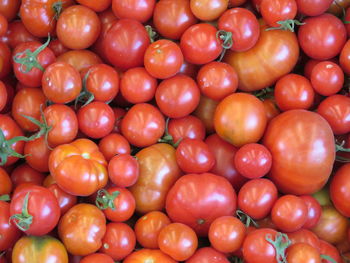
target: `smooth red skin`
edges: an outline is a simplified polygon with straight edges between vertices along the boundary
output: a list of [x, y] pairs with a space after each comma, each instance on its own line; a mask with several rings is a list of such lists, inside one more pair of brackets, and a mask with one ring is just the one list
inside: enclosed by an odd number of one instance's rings
[[136, 238], [134, 232], [131, 227], [124, 223], [109, 223], [106, 227], [106, 232], [102, 240], [102, 246], [99, 251], [108, 255], [112, 257], [116, 261], [122, 260], [127, 256], [134, 250], [136, 243]]
[[156, 101], [158, 106], [162, 113], [171, 118], [181, 118], [186, 116], [193, 112], [199, 104], [200, 96], [200, 91], [195, 81], [191, 78], [185, 75], [180, 74], [167, 79], [162, 81], [159, 85], [156, 91], [155, 96]]
[[49, 170], [48, 164], [49, 156], [49, 155], [51, 151], [48, 147], [44, 137], [40, 137], [40, 138], [25, 143], [24, 150], [25, 159], [28, 165], [40, 172], [48, 172]]
[[45, 174], [38, 171], [29, 166], [29, 165], [25, 163], [16, 167], [11, 174], [11, 180], [13, 184], [14, 188], [15, 188], [21, 184], [26, 183], [32, 183], [38, 185], [42, 185], [46, 175]]
[[171, 223], [170, 219], [165, 213], [158, 211], [153, 211], [144, 215], [137, 220], [134, 227], [135, 234], [138, 242], [142, 247], [152, 249], [159, 249], [158, 241], [158, 237], [160, 232], [163, 228]]
[[268, 98], [263, 101], [263, 103], [265, 110], [267, 118], [267, 122], [269, 123], [272, 119], [281, 113], [277, 106], [274, 98]]
[[106, 57], [112, 64], [114, 66], [123, 70], [129, 69], [135, 67], [142, 66], [145, 52], [150, 43], [150, 40], [147, 32], [143, 25], [139, 22], [135, 20], [127, 19], [120, 19], [110, 28], [105, 36], [103, 45]]
[[109, 7], [110, 7], [112, 0], [108, 0], [94, 1], [93, 2], [88, 0], [77, 0], [78, 3], [87, 7], [88, 7], [96, 12], [101, 12], [105, 10]]
[[335, 135], [344, 134], [350, 132], [350, 118], [349, 120], [350, 112], [350, 98], [346, 96], [336, 94], [327, 98], [320, 103], [317, 110], [318, 114], [325, 118], [331, 127]]
[[222, 44], [220, 40], [216, 36], [217, 29], [213, 25], [204, 23], [199, 23], [190, 27], [182, 34], [180, 42], [180, 46], [185, 60], [193, 64], [206, 64], [214, 60], [219, 56], [222, 51]]
[[310, 17], [303, 20], [304, 25], [300, 26], [298, 32], [298, 37], [299, 43], [302, 49], [310, 58], [322, 60], [326, 60], [334, 57], [340, 53], [347, 39], [347, 35], [345, 27], [341, 20], [333, 15], [329, 14], [323, 14], [316, 17]]
[[0, 42], [0, 56], [1, 60], [0, 61], [2, 64], [1, 68], [0, 69], [0, 77], [3, 81], [3, 78], [7, 76], [11, 72], [12, 68], [12, 53], [8, 45], [4, 43]]
[[1, 235], [0, 244], [0, 251], [4, 251], [12, 247], [15, 243], [20, 237], [21, 235], [21, 231], [12, 223], [10, 223], [10, 204], [4, 201], [0, 201], [0, 237]]
[[114, 113], [111, 107], [107, 104], [99, 101], [95, 101], [83, 107], [78, 111], [77, 115], [79, 126], [80, 131], [87, 135], [88, 137], [96, 139], [102, 138], [106, 136], [111, 133], [114, 127], [114, 122], [115, 118]]
[[238, 86], [238, 77], [236, 72], [233, 67], [225, 63], [221, 62], [212, 62], [203, 66], [199, 71], [197, 77], [197, 84], [200, 89], [202, 94], [214, 100], [220, 101], [228, 95], [235, 92]]
[[133, 106], [129, 110], [124, 117], [122, 121], [121, 128], [121, 132], [124, 136], [129, 142], [129, 143], [138, 147], [146, 147], [156, 143], [163, 134], [165, 129], [165, 121], [163, 116], [159, 110], [155, 107], [150, 104], [145, 103], [141, 103]]
[[314, 248], [308, 244], [303, 243], [300, 243], [292, 245], [286, 250], [287, 258], [286, 256], [288, 263], [297, 263], [301, 262], [306, 263], [321, 263], [321, 258], [318, 250]]
[[1, 80], [0, 83], [0, 112], [4, 109], [5, 109], [8, 99], [8, 95], [6, 86], [5, 85]]
[[[336, 247], [327, 242], [323, 240], [320, 240], [320, 254], [323, 255], [327, 255], [334, 259], [336, 263], [341, 263], [342, 261], [342, 259], [339, 252]], [[330, 263], [332, 262], [324, 259], [322, 259], [321, 263]]]
[[[281, 193], [285, 193], [298, 195], [311, 194], [321, 189], [326, 183], [330, 175], [335, 157], [333, 132], [327, 122], [319, 115], [313, 112], [302, 110], [292, 110], [283, 113], [274, 118], [269, 124], [265, 132], [263, 143], [271, 152], [273, 160], [272, 167], [269, 175], [276, 185]], [[317, 144], [317, 151], [315, 151], [315, 144]]]
[[51, 147], [53, 147], [61, 144], [68, 143], [72, 141], [76, 138], [78, 131], [78, 120], [76, 115], [74, 111], [69, 107], [65, 105], [54, 104], [47, 107], [44, 112], [44, 115], [47, 121], [48, 126], [52, 126], [52, 128], [48, 134], [48, 142]]
[[275, 202], [276, 202], [278, 195], [277, 188], [270, 180], [263, 178], [258, 179], [254, 179], [249, 181], [242, 186], [238, 194], [238, 208], [254, 219], [257, 220], [263, 219], [269, 215]]
[[350, 198], [350, 164], [348, 163], [349, 164], [344, 164], [335, 174], [331, 182], [330, 187], [330, 196], [333, 203], [337, 210], [342, 214], [347, 217], [350, 217], [350, 206], [349, 202]]
[[181, 139], [189, 138], [192, 139], [204, 140], [206, 134], [205, 129], [205, 127], [202, 121], [198, 118], [192, 115], [189, 115], [182, 118], [172, 119], [171, 118], [168, 124], [168, 133], [172, 136], [173, 142], [177, 142]]
[[215, 158], [213, 154], [206, 143], [198, 139], [185, 138], [181, 141], [176, 150], [176, 159], [177, 163], [182, 171], [186, 173], [204, 173], [209, 171], [214, 166], [215, 162]]
[[199, 66], [194, 64], [192, 64], [186, 61], [184, 61], [180, 69], [179, 73], [186, 75], [194, 79], [196, 79], [197, 74], [199, 70]]
[[224, 12], [219, 19], [218, 24], [218, 28], [232, 33], [234, 35], [232, 36], [233, 44], [230, 50], [239, 52], [246, 51], [250, 49], [257, 43], [260, 33], [260, 28], [259, 23], [254, 13], [244, 8], [233, 8]]
[[76, 196], [69, 194], [62, 189], [55, 183], [50, 185], [47, 188], [54, 194], [57, 199], [60, 208], [61, 214], [62, 215], [63, 215], [72, 207], [77, 203], [77, 196]]
[[127, 111], [123, 108], [117, 107], [113, 107], [113, 109], [115, 117], [115, 123], [114, 127], [113, 132], [117, 133], [121, 133], [121, 124], [122, 120], [124, 117]]
[[117, 71], [112, 67], [108, 65], [104, 64], [98, 64], [91, 66], [88, 70], [86, 74], [89, 74], [86, 80], [86, 89], [94, 95], [94, 100], [96, 101], [107, 102], [113, 100], [117, 94], [119, 90], [119, 76]]
[[320, 250], [320, 242], [321, 240], [317, 237], [318, 236], [309, 230], [303, 228], [293, 232], [287, 234], [289, 239], [290, 239], [292, 245], [293, 244], [302, 243], [306, 243], [318, 250]]
[[115, 156], [109, 161], [108, 168], [109, 178], [112, 182], [114, 184], [117, 186], [122, 187], [129, 187], [135, 184], [139, 176], [139, 166], [137, 161], [134, 157], [129, 154], [119, 154]]
[[251, 179], [263, 177], [265, 175], [270, 171], [272, 163], [272, 158], [271, 154], [268, 149], [264, 146], [256, 143], [247, 144], [238, 149], [235, 155], [234, 164], [238, 172], [245, 177]]
[[[6, 140], [12, 139], [13, 137], [22, 136], [24, 135], [22, 131], [18, 125], [10, 116], [2, 114], [0, 114], [0, 128], [2, 131], [4, 135]], [[24, 145], [24, 141], [20, 141], [13, 144], [12, 144], [11, 148], [15, 151], [20, 154], [23, 154]], [[19, 158], [17, 157], [11, 156], [9, 157], [8, 157], [7, 161], [4, 166], [10, 166], [10, 165], [15, 163]]]
[[134, 104], [148, 102], [154, 97], [156, 90], [158, 84], [156, 79], [149, 74], [145, 68], [141, 67], [135, 67], [137, 68], [132, 68], [123, 73], [120, 84], [120, 89], [121, 93], [125, 99], [129, 102]]
[[91, 254], [82, 258], [80, 261], [80, 263], [113, 263], [115, 262], [112, 257], [106, 254], [102, 253], [95, 253]]
[[297, 5], [295, 0], [275, 1], [277, 0], [262, 0], [261, 3], [260, 8], [260, 12], [265, 22], [271, 27], [277, 27], [281, 26], [276, 22], [287, 20], [290, 19], [294, 19], [297, 13]]
[[173, 76], [179, 72], [184, 60], [182, 52], [179, 46], [174, 42], [165, 39], [161, 39], [149, 45], [145, 53], [144, 60], [144, 65], [146, 70], [154, 77], [158, 79], [165, 79]]
[[[206, 236], [212, 221], [221, 216], [232, 215], [236, 209], [237, 196], [231, 185], [226, 179], [216, 175], [208, 173], [202, 174], [188, 174], [181, 177], [169, 191], [166, 200], [166, 210], [168, 215], [173, 222], [178, 222], [186, 224], [193, 228], [199, 236]], [[204, 220], [204, 223], [198, 222]]]
[[327, 10], [331, 5], [333, 1], [331, 0], [296, 0], [298, 11], [299, 12], [307, 16], [316, 16], [321, 15], [327, 11]]
[[57, 57], [69, 51], [71, 49], [69, 49], [62, 44], [59, 39], [55, 39], [51, 41], [50, 42], [48, 47], [52, 50], [52, 51], [56, 57]]
[[115, 133], [110, 133], [110, 134], [102, 138], [99, 143], [99, 148], [102, 153], [108, 162], [109, 161], [116, 155], [121, 154], [130, 154], [130, 146], [128, 141], [122, 135]]
[[77, 70], [72, 66], [65, 62], [56, 62], [47, 67], [43, 75], [42, 80], [42, 88], [45, 95], [48, 99], [55, 103], [60, 103], [64, 104], [72, 101], [78, 96], [82, 88], [82, 81], [80, 76]]
[[310, 80], [312, 71], [315, 66], [320, 62], [321, 62], [320, 60], [310, 59], [305, 63], [304, 68], [304, 76]]
[[65, 53], [64, 53], [58, 57], [57, 56], [57, 61], [62, 62], [68, 63], [76, 69], [76, 71], [81, 72], [81, 71], [90, 67], [94, 65], [103, 63], [100, 57], [96, 54], [89, 50], [71, 50]]
[[319, 203], [315, 198], [310, 195], [304, 195], [299, 197], [303, 200], [307, 207], [308, 208], [307, 219], [304, 225], [303, 224], [303, 228], [310, 229], [315, 226], [318, 222], [320, 218], [322, 211], [321, 205]]
[[[25, 70], [27, 68], [18, 63], [13, 60], [13, 67], [16, 78], [23, 84], [29, 87], [40, 87], [42, 82], [43, 71], [41, 69], [34, 67], [29, 72], [25, 73], [21, 71], [21, 69]], [[51, 64], [55, 62], [56, 58], [55, 54], [53, 52], [50, 48], [46, 47], [45, 49], [38, 54], [37, 59], [38, 63], [45, 69]], [[25, 42], [17, 45], [13, 52], [14, 56], [27, 50], [33, 52], [39, 48], [42, 44], [39, 42], [30, 41], [32, 42]], [[18, 57], [23, 59], [27, 55], [22, 55]]]
[[13, 184], [9, 175], [8, 172], [4, 169], [0, 167], [0, 197], [1, 195], [10, 194], [12, 192]]
[[315, 93], [313, 87], [308, 79], [303, 76], [295, 74], [287, 74], [278, 80], [275, 86], [274, 95], [276, 102], [277, 106], [283, 111], [295, 109], [309, 109], [313, 105]]
[[229, 263], [229, 261], [225, 255], [226, 254], [221, 253], [210, 247], [203, 247], [196, 250], [196, 252], [185, 262], [188, 263]]
[[218, 102], [207, 97], [201, 95], [199, 103], [196, 109], [192, 114], [200, 119], [201, 119], [204, 124], [205, 125], [207, 134], [211, 134], [215, 132], [214, 125], [214, 116], [216, 108], [218, 104]]
[[21, 214], [25, 196], [26, 196], [29, 191], [28, 213], [33, 216], [33, 220], [28, 230], [24, 232], [28, 235], [32, 235], [41, 236], [46, 234], [53, 230], [56, 226], [59, 220], [60, 216], [60, 208], [57, 200], [54, 194], [49, 190], [41, 186], [32, 185], [28, 185], [16, 191], [12, 197], [10, 207], [10, 212], [11, 216], [17, 214]]
[[144, 249], [140, 249], [130, 254], [123, 262], [126, 263], [145, 262], [149, 261], [153, 263], [177, 263], [177, 261], [173, 260], [171, 257], [164, 253], [160, 250]]
[[328, 61], [323, 61], [315, 65], [311, 73], [311, 83], [316, 92], [324, 96], [330, 96], [335, 94], [340, 91], [343, 85], [344, 81], [344, 73], [340, 67], [336, 64], [332, 62]]
[[21, 2], [20, 0], [5, 0], [0, 2], [0, 13], [5, 16], [8, 21], [9, 21], [13, 20], [16, 16], [18, 12]]
[[16, 20], [8, 24], [8, 29], [5, 36], [1, 37], [1, 41], [8, 45], [11, 49], [13, 49], [18, 45], [25, 42], [32, 41], [36, 41], [40, 42], [40, 39], [34, 36], [28, 31], [20, 20]]
[[117, 17], [121, 19], [126, 18], [136, 20], [142, 23], [144, 23], [148, 21], [152, 16], [154, 8], [156, 1], [154, 0], [142, 0], [124, 1], [112, 0], [112, 9], [114, 13]]
[[[350, 73], [350, 41], [348, 40], [345, 44], [340, 54], [339, 59], [339, 63], [341, 67], [345, 74], [349, 75]], [[349, 24], [348, 24], [345, 26], [349, 26]], [[350, 21], [350, 17], [348, 20]], [[349, 11], [350, 9], [350, 8], [348, 9]]]
[[[10, 112], [11, 111], [13, 99], [15, 95], [15, 88], [14, 79], [12, 78], [7, 78], [9, 79], [4, 79], [3, 82], [5, 84], [7, 96], [7, 100], [5, 105], [3, 109], [0, 112], [1, 114]], [[1, 41], [0, 43], [0, 58], [1, 56]], [[1, 76], [1, 71], [0, 74]]]
[[270, 235], [270, 239], [274, 240], [277, 233], [274, 229], [263, 228], [262, 229], [258, 229], [249, 233], [246, 237], [243, 244], [243, 256], [246, 261], [250, 263], [276, 263], [276, 252], [274, 247], [265, 239], [266, 235]]

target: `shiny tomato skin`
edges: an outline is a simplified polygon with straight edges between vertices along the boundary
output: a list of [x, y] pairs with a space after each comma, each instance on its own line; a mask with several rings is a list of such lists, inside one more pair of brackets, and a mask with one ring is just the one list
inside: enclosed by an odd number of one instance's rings
[[142, 23], [144, 23], [148, 21], [152, 16], [154, 8], [156, 1], [154, 0], [140, 0], [126, 1], [124, 0], [120, 1], [116, 0], [112, 0], [112, 9], [114, 13], [117, 17], [121, 19], [126, 18], [136, 20]]
[[250, 143], [254, 143], [260, 140], [263, 135], [267, 123], [267, 119], [264, 106], [261, 101], [251, 94], [243, 93], [235, 93], [228, 96], [219, 103], [215, 111], [214, 120], [215, 129], [218, 135], [225, 140], [237, 147], [243, 146], [245, 144]]
[[128, 154], [118, 154], [111, 159], [108, 164], [108, 172], [110, 181], [117, 186], [122, 187], [129, 187], [135, 184], [138, 179], [139, 175], [139, 165], [136, 158]]
[[[340, 254], [336, 247], [327, 242], [323, 240], [320, 240], [320, 252], [322, 255], [326, 255], [331, 257], [331, 258], [335, 260], [336, 263], [341, 263], [342, 261]], [[331, 263], [331, 261], [323, 259], [322, 259], [321, 263]]]
[[294, 244], [301, 243], [305, 243], [310, 245], [315, 248], [315, 249], [320, 250], [320, 240], [317, 236], [317, 235], [312, 232], [312, 231], [302, 228], [297, 231], [289, 233], [287, 233], [288, 237], [290, 240], [292, 245]]
[[231, 215], [235, 212], [237, 199], [235, 191], [229, 182], [223, 177], [208, 173], [202, 174], [188, 174], [181, 177], [170, 190], [166, 199], [166, 211], [172, 221], [186, 224], [193, 228], [199, 236], [206, 236], [208, 232], [210, 224], [218, 217], [227, 215]]
[[0, 237], [1, 235], [0, 244], [0, 251], [4, 251], [12, 247], [19, 238], [20, 238], [21, 234], [20, 230], [17, 228], [15, 224], [10, 223], [10, 204], [4, 201], [0, 201]]
[[147, 249], [143, 248], [130, 254], [129, 256], [125, 258], [124, 263], [146, 263], [150, 261], [154, 263], [177, 263], [177, 261], [173, 260], [171, 257], [164, 253], [160, 250]]
[[117, 133], [110, 133], [110, 134], [101, 139], [99, 143], [99, 149], [102, 153], [108, 162], [109, 161], [116, 155], [121, 154], [130, 154], [130, 146], [128, 141], [121, 135]]
[[94, 65], [103, 63], [100, 57], [96, 54], [91, 51], [86, 49], [87, 50], [71, 50], [62, 54], [58, 57], [57, 58], [57, 62], [64, 62], [69, 64], [72, 66], [79, 72], [90, 67]]
[[24, 147], [24, 153], [27, 164], [36, 170], [40, 172], [48, 172], [49, 170], [48, 164], [49, 156], [51, 150], [49, 149], [44, 137], [40, 137], [40, 138], [27, 142], [26, 143]]
[[77, 0], [78, 3], [87, 7], [88, 7], [96, 12], [101, 12], [105, 10], [109, 7], [110, 7], [112, 0], [106, 0], [96, 1], [92, 2], [88, 0]]
[[305, 262], [306, 263], [321, 263], [321, 259], [319, 251], [308, 244], [302, 243], [296, 243], [298, 244], [291, 245], [287, 250], [287, 258], [288, 262], [293, 263]]
[[36, 185], [42, 185], [46, 175], [43, 173], [39, 172], [25, 163], [19, 165], [12, 171], [11, 176], [11, 180], [15, 188], [20, 185], [23, 184], [28, 183], [32, 183]]
[[189, 258], [186, 262], [187, 263], [229, 263], [229, 261], [225, 255], [226, 254], [221, 253], [210, 247], [204, 247], [197, 249], [193, 256]]
[[279, 108], [277, 106], [274, 98], [264, 99], [263, 103], [265, 110], [267, 118], [268, 123], [269, 122], [281, 112]]
[[0, 42], [0, 78], [2, 79], [8, 75], [11, 72], [12, 68], [12, 61], [11, 59], [12, 53], [8, 45], [4, 43]]
[[95, 253], [88, 255], [81, 259], [80, 263], [114, 263], [115, 261], [114, 262], [113, 258], [106, 254], [102, 253]]
[[67, 193], [63, 190], [55, 183], [50, 185], [47, 188], [54, 194], [57, 199], [60, 208], [61, 214], [62, 215], [63, 215], [72, 207], [77, 203], [77, 197]]
[[201, 95], [199, 102], [199, 103], [196, 109], [192, 114], [200, 119], [201, 119], [205, 126], [207, 134], [211, 134], [215, 132], [214, 125], [214, 121], [213, 121], [216, 108], [219, 102], [216, 101], [209, 98], [205, 96]]
[[[330, 175], [335, 157], [333, 132], [327, 122], [319, 115], [313, 112], [302, 110], [290, 110], [279, 115], [270, 122], [266, 130], [263, 141], [264, 145], [270, 150], [273, 160], [270, 177], [281, 192], [298, 195], [311, 194], [321, 189], [327, 181]], [[316, 142], [318, 150], [314, 151]]]
[[350, 41], [348, 40], [345, 44], [340, 54], [339, 59], [339, 63], [342, 69], [346, 74], [350, 74]]
[[331, 182], [330, 187], [330, 196], [333, 203], [337, 210], [342, 214], [347, 217], [349, 217], [350, 213], [349, 199], [350, 197], [348, 189], [350, 186], [349, 182], [350, 174], [350, 164], [344, 164], [335, 174]]
[[168, 124], [168, 132], [172, 137], [173, 142], [177, 142], [181, 139], [187, 138], [194, 139], [204, 140], [205, 136], [205, 129], [204, 125], [200, 119], [192, 115], [189, 115], [182, 118], [170, 119], [169, 123]]
[[4, 0], [6, 1], [2, 1], [0, 5], [0, 13], [4, 15], [7, 19], [9, 21], [13, 20], [16, 16], [20, 7], [21, 1], [17, 0], [12, 1], [6, 0], [8, 1]]
[[297, 4], [295, 0], [275, 1], [277, 0], [262, 0], [261, 3], [260, 8], [260, 12], [264, 20], [271, 27], [278, 27], [281, 25], [276, 22], [287, 20], [290, 19], [294, 19], [297, 13]]
[[318, 222], [320, 218], [322, 211], [321, 205], [318, 202], [315, 198], [309, 195], [302, 195], [304, 196], [300, 196], [300, 197], [304, 202], [307, 206], [308, 210], [307, 217], [307, 219], [304, 225], [303, 224], [303, 228], [308, 229], [309, 229], [315, 226]]
[[321, 15], [326, 12], [329, 7], [331, 6], [332, 2], [331, 0], [296, 0], [297, 5], [298, 9], [299, 12], [307, 16], [317, 16]]
[[190, 5], [192, 13], [199, 19], [202, 21], [212, 21], [218, 19], [221, 15], [228, 7], [229, 0], [211, 0], [207, 1], [199, 0], [190, 0]]

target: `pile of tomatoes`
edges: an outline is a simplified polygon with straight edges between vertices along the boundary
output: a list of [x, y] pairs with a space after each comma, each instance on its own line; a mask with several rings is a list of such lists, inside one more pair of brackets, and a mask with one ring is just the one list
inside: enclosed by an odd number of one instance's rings
[[115, 262], [134, 263], [241, 263], [350, 263], [350, 94], [350, 0], [52, 0], [0, 0], [0, 263], [111, 263]]

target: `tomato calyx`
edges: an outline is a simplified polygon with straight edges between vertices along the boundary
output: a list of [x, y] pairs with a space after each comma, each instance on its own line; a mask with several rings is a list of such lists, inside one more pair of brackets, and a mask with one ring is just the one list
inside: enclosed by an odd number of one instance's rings
[[6, 201], [4, 202], [9, 201], [10, 201], [10, 197], [7, 193], [6, 195], [1, 195], [0, 197], [0, 201]]
[[109, 208], [113, 210], [117, 209], [116, 208], [114, 202], [115, 199], [119, 196], [120, 192], [121, 191], [114, 191], [111, 195], [107, 190], [103, 189], [102, 189], [97, 192], [97, 195], [95, 203], [98, 208], [102, 210], [108, 209]]
[[295, 32], [295, 25], [301, 26], [299, 25], [303, 25], [306, 24], [301, 22], [298, 20], [292, 19], [289, 19], [285, 20], [276, 22], [281, 26], [275, 27], [270, 27], [265, 29], [265, 31], [275, 30], [279, 30], [279, 29], [287, 31]]
[[233, 43], [232, 32], [230, 32], [223, 30], [219, 30], [216, 32], [216, 36], [221, 42], [222, 40], [222, 47], [223, 49], [219, 57], [218, 61], [220, 62], [223, 58], [226, 52], [226, 50], [230, 49], [233, 45]]
[[184, 138], [180, 138], [177, 142], [174, 142], [174, 140], [171, 134], [169, 134], [168, 128], [169, 120], [171, 119], [167, 118], [166, 120], [164, 136], [157, 141], [160, 143], [166, 143], [171, 145], [175, 148], [177, 148], [180, 143], [183, 139]]
[[44, 69], [38, 60], [38, 55], [49, 45], [50, 41], [50, 35], [48, 35], [48, 37], [47, 41], [33, 52], [29, 49], [26, 49], [25, 51], [17, 53], [13, 58], [15, 63], [17, 63], [21, 64], [20, 70], [22, 73], [26, 73], [30, 72], [33, 68], [37, 68], [42, 71], [44, 71]]
[[63, 2], [61, 1], [56, 1], [58, 2], [55, 2], [52, 4], [52, 8], [55, 14], [54, 17], [54, 19], [58, 20], [59, 17], [62, 12], [63, 8]]
[[151, 43], [155, 42], [155, 40], [158, 34], [157, 33], [153, 28], [152, 26], [148, 25], [146, 25], [145, 28], [149, 36], [150, 40]]
[[250, 227], [252, 224], [253, 226], [258, 228], [259, 227], [258, 223], [254, 220], [248, 215], [241, 210], [237, 210], [236, 213], [236, 214], [238, 218], [246, 227]]
[[329, 261], [333, 263], [337, 263], [333, 258], [327, 255], [323, 254], [320, 255], [321, 258]]
[[22, 208], [21, 214], [15, 214], [10, 217], [10, 220], [13, 220], [18, 228], [23, 231], [27, 231], [32, 223], [33, 219], [33, 216], [29, 214], [28, 209], [28, 204], [30, 192], [28, 192], [25, 197], [24, 200], [24, 202]]
[[275, 249], [276, 253], [276, 259], [278, 263], [287, 263], [286, 254], [286, 249], [291, 245], [291, 241], [289, 239], [287, 235], [280, 232], [278, 232], [276, 236], [275, 240], [272, 240], [272, 236], [269, 234], [266, 235], [265, 238]]
[[86, 83], [91, 71], [89, 69], [88, 71], [85, 75], [82, 81], [82, 85], [83, 87], [81, 93], [76, 97], [74, 105], [75, 109], [77, 109], [77, 107], [78, 103], [82, 103], [82, 107], [86, 106], [92, 102], [95, 98], [94, 94], [87, 90], [86, 85]]

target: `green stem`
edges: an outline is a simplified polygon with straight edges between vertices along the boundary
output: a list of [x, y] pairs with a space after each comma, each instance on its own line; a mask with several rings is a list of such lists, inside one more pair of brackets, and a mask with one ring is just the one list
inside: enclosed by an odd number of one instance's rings
[[118, 191], [116, 191], [111, 194], [106, 190], [104, 189], [102, 189], [97, 192], [96, 202], [95, 200], [96, 205], [99, 209], [104, 210], [109, 208], [113, 210], [117, 209], [116, 208], [114, 203], [115, 199], [119, 196], [120, 192]]
[[323, 254], [320, 255], [321, 258], [329, 261], [333, 263], [337, 263], [333, 258], [327, 255]]
[[259, 227], [258, 223], [255, 222], [252, 218], [242, 211], [237, 209], [236, 214], [240, 221], [244, 223], [246, 227], [248, 227], [252, 225], [254, 225], [254, 227]]
[[10, 201], [10, 196], [6, 194], [7, 195], [4, 195], [0, 196], [0, 201]]
[[28, 205], [30, 192], [28, 192], [25, 196], [21, 214], [16, 214], [10, 217], [10, 220], [14, 220], [15, 223], [18, 228], [23, 231], [27, 231], [32, 223], [33, 219], [33, 216], [29, 214], [28, 209]]
[[284, 30], [294, 32], [295, 30], [295, 25], [303, 25], [306, 23], [303, 23], [297, 20], [292, 19], [289, 19], [285, 20], [276, 22], [281, 26], [276, 27], [272, 27], [265, 29], [266, 31], [275, 30]]
[[272, 238], [270, 234], [267, 234], [265, 238], [275, 249], [276, 253], [276, 259], [278, 263], [287, 263], [286, 254], [286, 250], [291, 244], [291, 242], [286, 234], [285, 234], [278, 232], [274, 241]]
[[77, 97], [74, 104], [75, 109], [77, 109], [78, 102], [84, 104], [80, 107], [88, 106], [87, 105], [91, 103], [95, 98], [94, 94], [87, 90], [86, 85], [87, 80], [90, 74], [91, 70], [89, 70], [85, 75], [82, 82], [83, 87], [82, 91]]
[[224, 30], [220, 30], [216, 32], [216, 38], [222, 41], [222, 47], [223, 49], [219, 58], [218, 61], [221, 61], [223, 58], [226, 52], [226, 50], [230, 49], [233, 45], [233, 42], [232, 33]]
[[151, 43], [155, 42], [156, 36], [157, 38], [157, 34], [156, 31], [151, 27], [153, 26], [147, 25], [146, 24], [145, 28], [149, 36], [150, 40]]
[[59, 17], [62, 12], [63, 8], [63, 3], [62, 1], [58, 1], [54, 3], [53, 2], [52, 8], [55, 14], [54, 17], [54, 19], [58, 20]]

